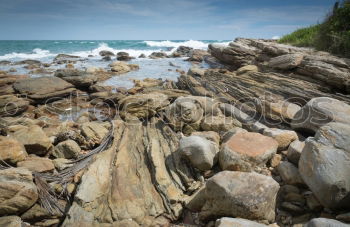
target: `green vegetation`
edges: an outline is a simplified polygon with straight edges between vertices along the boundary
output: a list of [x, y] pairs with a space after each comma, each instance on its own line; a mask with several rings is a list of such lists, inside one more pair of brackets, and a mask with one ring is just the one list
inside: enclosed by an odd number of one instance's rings
[[336, 3], [334, 7], [333, 12], [329, 15], [327, 17], [323, 23], [305, 28], [299, 29], [294, 32], [283, 37], [278, 41], [281, 43], [286, 43], [291, 44], [297, 46], [314, 47], [318, 50], [327, 51], [339, 55], [350, 57], [350, 0], [346, 0], [340, 4]]

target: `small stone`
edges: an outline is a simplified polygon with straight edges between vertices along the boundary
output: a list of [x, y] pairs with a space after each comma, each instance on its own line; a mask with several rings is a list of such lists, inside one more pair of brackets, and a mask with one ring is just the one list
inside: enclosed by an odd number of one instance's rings
[[223, 218], [216, 220], [215, 227], [253, 227], [267, 227], [267, 225], [262, 224], [252, 221], [245, 219], [237, 218], [233, 218], [223, 217]]
[[270, 161], [270, 163], [271, 167], [275, 168], [276, 167], [279, 165], [282, 159], [282, 155], [278, 154], [275, 154]]
[[295, 131], [278, 129], [276, 128], [268, 128], [264, 130], [263, 134], [270, 137], [274, 138], [278, 143], [278, 149], [279, 151], [287, 149], [291, 142], [292, 142], [297, 139], [298, 139], [298, 137]]
[[307, 223], [304, 227], [349, 227], [349, 225], [338, 221], [337, 220], [322, 218], [315, 218], [313, 219]]
[[301, 195], [296, 193], [289, 193], [285, 195], [284, 198], [285, 201], [295, 203], [299, 205], [303, 205], [305, 204], [305, 200], [304, 196]]
[[286, 184], [297, 185], [303, 185], [304, 183], [304, 182], [299, 173], [298, 168], [297, 168], [292, 164], [290, 162], [284, 161], [277, 167], [277, 170], [282, 178], [282, 179]]
[[306, 198], [306, 202], [309, 209], [313, 211], [317, 211], [322, 210], [323, 207], [318, 200], [314, 195], [314, 194], [310, 193], [312, 194], [307, 195]]
[[67, 140], [57, 144], [54, 151], [52, 154], [54, 157], [59, 158], [74, 159], [78, 157], [80, 155], [81, 149], [77, 143], [75, 141], [71, 140]]
[[289, 161], [298, 166], [299, 160], [303, 149], [305, 145], [305, 142], [302, 142], [298, 140], [295, 140], [289, 145], [287, 153], [287, 157]]
[[294, 214], [299, 213], [303, 213], [305, 210], [301, 207], [289, 202], [284, 202], [281, 204], [281, 208], [285, 210]]
[[55, 159], [52, 161], [55, 167], [58, 171], [62, 171], [64, 169], [73, 165], [70, 160], [69, 160], [62, 158], [57, 158], [59, 159]]
[[245, 66], [244, 66], [238, 69], [236, 73], [237, 73], [237, 75], [243, 74], [249, 72], [258, 72], [258, 67], [255, 65], [247, 65]]

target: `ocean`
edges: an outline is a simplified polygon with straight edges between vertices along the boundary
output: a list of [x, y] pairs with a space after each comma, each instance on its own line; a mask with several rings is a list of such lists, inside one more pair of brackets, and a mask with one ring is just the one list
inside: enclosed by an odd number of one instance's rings
[[[8, 40], [0, 40], [0, 61], [12, 61], [11, 65], [0, 65], [0, 70], [7, 71], [12, 69], [12, 74], [29, 74], [33, 77], [43, 76], [44, 75], [32, 73], [27, 69], [20, 65], [13, 64], [17, 61], [28, 59], [38, 60], [44, 63], [51, 63], [54, 58], [58, 54], [67, 54], [79, 56], [86, 59], [84, 61], [80, 61], [74, 66], [77, 68], [87, 68], [92, 66], [97, 67], [107, 68], [110, 62], [102, 61], [99, 52], [103, 50], [108, 50], [116, 53], [121, 51], [129, 53], [129, 55], [136, 58], [128, 62], [140, 65], [140, 70], [131, 72], [123, 75], [114, 77], [104, 82], [105, 85], [120, 86], [129, 88], [133, 86], [132, 79], [158, 78], [176, 80], [180, 74], [176, 72], [176, 68], [186, 71], [192, 66], [191, 63], [187, 62], [182, 58], [150, 59], [146, 58], [138, 58], [142, 53], [147, 56], [156, 51], [163, 51], [170, 55], [179, 46], [186, 46], [198, 49], [207, 49], [209, 43], [220, 43], [226, 46], [229, 41], [225, 40]], [[53, 70], [64, 67], [64, 65], [53, 65], [49, 67]], [[202, 63], [199, 67], [207, 67], [206, 63]]]

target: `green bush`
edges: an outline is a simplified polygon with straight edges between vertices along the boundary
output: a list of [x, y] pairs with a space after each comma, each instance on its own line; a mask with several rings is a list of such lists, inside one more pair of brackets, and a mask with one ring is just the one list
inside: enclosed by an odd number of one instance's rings
[[281, 43], [286, 43], [297, 46], [315, 47], [318, 50], [327, 51], [339, 55], [350, 57], [350, 0], [346, 0], [341, 3], [342, 4], [336, 3], [332, 13], [328, 15], [323, 23], [305, 28], [299, 29], [292, 33], [283, 37], [278, 41]]
[[302, 28], [297, 30], [290, 34], [284, 36], [278, 41], [281, 43], [287, 43], [296, 46], [307, 47], [314, 46], [315, 40], [315, 38], [319, 30], [320, 26], [321, 25], [316, 25], [305, 28]]

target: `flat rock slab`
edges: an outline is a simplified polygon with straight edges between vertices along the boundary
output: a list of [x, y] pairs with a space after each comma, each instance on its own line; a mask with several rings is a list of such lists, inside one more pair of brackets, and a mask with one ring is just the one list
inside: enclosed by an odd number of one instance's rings
[[75, 90], [73, 85], [57, 77], [40, 77], [36, 78], [33, 78], [21, 80], [13, 84], [13, 86], [16, 91], [23, 95], [27, 95], [29, 98], [34, 100], [38, 102], [45, 101], [50, 99], [54, 100], [56, 98], [61, 98], [68, 95]]

